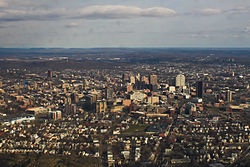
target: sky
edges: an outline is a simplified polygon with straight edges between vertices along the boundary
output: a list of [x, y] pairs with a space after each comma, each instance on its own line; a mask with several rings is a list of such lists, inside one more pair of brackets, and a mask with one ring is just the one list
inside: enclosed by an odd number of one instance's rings
[[125, 0], [26, 0], [0, 0], [0, 48], [29, 48], [42, 47], [85, 48], [108, 47], [250, 47], [250, 0]]

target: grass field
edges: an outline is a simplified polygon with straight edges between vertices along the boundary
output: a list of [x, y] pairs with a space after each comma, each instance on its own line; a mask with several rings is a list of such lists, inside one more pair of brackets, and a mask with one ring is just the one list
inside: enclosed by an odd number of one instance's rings
[[69, 156], [41, 155], [34, 155], [36, 154], [30, 155], [24, 155], [6, 154], [0, 154], [0, 161], [1, 167], [87, 167], [98, 166], [98, 160], [95, 158], [81, 157]]
[[141, 133], [145, 133], [145, 131], [147, 127], [147, 125], [143, 124], [139, 124], [137, 125], [133, 124], [131, 125], [130, 125], [129, 129], [125, 130], [124, 133], [125, 134], [134, 134]]

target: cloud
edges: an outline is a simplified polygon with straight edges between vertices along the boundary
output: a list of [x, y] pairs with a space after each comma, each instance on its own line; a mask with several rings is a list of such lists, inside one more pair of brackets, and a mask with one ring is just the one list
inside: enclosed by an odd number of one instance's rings
[[164, 17], [174, 15], [177, 13], [174, 10], [166, 8], [159, 7], [145, 8], [145, 9], [133, 6], [112, 5], [105, 5], [103, 6], [91, 6], [80, 10], [80, 17], [91, 19], [110, 19], [121, 18], [119, 19], [125, 18], [144, 17]]
[[62, 8], [61, 9], [45, 10], [27, 10], [29, 11], [21, 10], [4, 10], [0, 12], [0, 21], [17, 21], [34, 20], [51, 20], [66, 17], [68, 13], [68, 11]]
[[[160, 18], [172, 16], [176, 16], [176, 11], [172, 9], [161, 7], [142, 8], [134, 6], [114, 5], [101, 5], [91, 6], [83, 8], [73, 9], [56, 8], [50, 7], [46, 8], [46, 3], [41, 3], [37, 0], [34, 0], [32, 4], [38, 4], [34, 7], [20, 8], [16, 9], [12, 7], [6, 8], [2, 8], [0, 11], [0, 21], [14, 21], [37, 20], [44, 20], [67, 19], [122, 19], [145, 18]], [[250, 7], [240, 7], [224, 10], [217, 8], [207, 8], [196, 10], [192, 12], [188, 13], [188, 12], [184, 15], [194, 15], [207, 16], [223, 14], [239, 14], [243, 13], [250, 12]], [[8, 5], [4, 0], [0, 0], [0, 8], [4, 6]], [[24, 0], [25, 4], [28, 5], [31, 0]], [[10, 0], [10, 2], [15, 2], [18, 0]], [[69, 25], [65, 27], [74, 27]], [[58, 3], [54, 0], [53, 3]], [[9, 4], [10, 7], [13, 4]]]
[[244, 7], [238, 7], [226, 10], [225, 11], [225, 12], [233, 14], [239, 14], [250, 13], [250, 7], [248, 6]]
[[207, 39], [213, 37], [211, 35], [199, 32], [197, 33], [191, 34], [191, 37], [194, 38], [203, 38]]
[[80, 25], [78, 23], [72, 22], [70, 23], [65, 25], [66, 28], [71, 28], [78, 27]]
[[250, 7], [248, 6], [244, 7], [237, 7], [229, 9], [221, 10], [223, 9], [215, 8], [206, 8], [197, 10], [192, 13], [191, 14], [207, 16], [213, 15], [226, 14], [243, 14], [250, 13]]
[[59, 8], [47, 10], [42, 9], [36, 10], [38, 9], [20, 10], [12, 10], [8, 9], [0, 11], [0, 21], [14, 21], [37, 20], [46, 20], [61, 19], [59, 18], [66, 19], [72, 18], [79, 19], [121, 19], [125, 18], [146, 17], [165, 17], [175, 15], [176, 13], [174, 10], [166, 8], [159, 7], [155, 7], [143, 9], [138, 7], [133, 6], [111, 5], [106, 5], [102, 6], [92, 6], [80, 9], [72, 10], [67, 10], [63, 8]]
[[242, 36], [238, 34], [233, 34], [232, 37], [235, 38], [241, 38]]
[[26, 9], [45, 9], [54, 8], [54, 7], [59, 5], [59, 1], [57, 0], [7, 0], [9, 4], [9, 5], [11, 8]]
[[204, 8], [206, 9], [201, 9], [196, 11], [197, 14], [204, 15], [217, 15], [222, 13], [224, 12], [220, 9], [216, 8]]
[[0, 0], [0, 8], [8, 6], [8, 3], [4, 0]]

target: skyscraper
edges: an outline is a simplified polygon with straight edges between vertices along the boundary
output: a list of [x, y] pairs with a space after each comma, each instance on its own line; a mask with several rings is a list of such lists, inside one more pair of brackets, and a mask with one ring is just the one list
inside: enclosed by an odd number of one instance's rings
[[197, 81], [196, 84], [196, 93], [197, 97], [202, 98], [203, 97], [204, 87], [203, 82], [201, 81]]
[[110, 88], [106, 88], [106, 99], [113, 99], [114, 93], [114, 89], [109, 87]]
[[72, 93], [71, 96], [71, 101], [74, 103], [78, 103], [79, 101], [79, 97], [77, 93], [75, 92], [76, 93]]
[[64, 110], [66, 114], [70, 114], [71, 112], [71, 98], [69, 93], [67, 93], [65, 98], [64, 101], [65, 99], [64, 103], [65, 107]]
[[228, 90], [227, 89], [226, 96], [226, 101], [230, 103], [231, 101], [232, 103], [232, 91]]
[[141, 77], [139, 72], [136, 76], [136, 80], [139, 81], [141, 80]]
[[107, 110], [107, 102], [103, 100], [98, 100], [96, 103], [96, 112], [106, 112]]
[[53, 76], [53, 72], [50, 70], [48, 70], [48, 78], [50, 78], [50, 80]]
[[129, 92], [133, 91], [133, 86], [131, 85], [127, 85], [127, 92]]
[[134, 76], [130, 76], [130, 82], [131, 84], [135, 84], [136, 79], [135, 78]]
[[129, 80], [129, 75], [127, 74], [123, 74], [122, 77], [123, 82], [125, 82]]
[[143, 76], [142, 78], [142, 82], [146, 83], [144, 84], [149, 84], [149, 80], [147, 76]]
[[49, 114], [49, 118], [51, 118], [55, 120], [61, 119], [62, 117], [62, 112], [60, 111], [50, 111]]
[[150, 80], [150, 84], [153, 85], [157, 85], [157, 75], [153, 74], [154, 75], [150, 75], [149, 80]]
[[38, 86], [37, 82], [34, 82], [34, 89], [37, 89], [38, 87]]
[[176, 87], [180, 87], [185, 86], [185, 76], [183, 74], [179, 74], [178, 76], [177, 74], [175, 81], [175, 85]]

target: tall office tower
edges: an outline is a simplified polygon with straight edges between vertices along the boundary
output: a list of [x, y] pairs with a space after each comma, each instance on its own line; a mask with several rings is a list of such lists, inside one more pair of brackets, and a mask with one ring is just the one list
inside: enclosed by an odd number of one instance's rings
[[185, 76], [182, 74], [180, 74], [176, 76], [175, 81], [175, 86], [177, 87], [181, 87], [185, 86]]
[[85, 91], [88, 87], [89, 83], [85, 78], [83, 81], [83, 88]]
[[66, 102], [64, 109], [64, 113], [67, 114], [71, 113], [71, 104], [67, 103]]
[[139, 72], [136, 76], [136, 80], [139, 81], [141, 80], [141, 77]]
[[131, 85], [127, 85], [127, 92], [132, 92], [133, 90], [133, 86]]
[[53, 89], [53, 86], [52, 81], [48, 81], [49, 88], [52, 89]]
[[26, 88], [26, 83], [24, 79], [23, 83], [23, 87]]
[[136, 81], [134, 76], [130, 76], [130, 82], [131, 84], [135, 84], [135, 80]]
[[76, 104], [72, 104], [71, 107], [71, 114], [76, 114], [77, 112], [77, 105]]
[[153, 75], [155, 74], [151, 75], [150, 74], [149, 81], [152, 86], [153, 85], [157, 85], [157, 75]]
[[94, 110], [96, 106], [97, 96], [96, 94], [90, 94], [85, 97], [86, 99], [86, 106], [88, 109], [93, 111]]
[[57, 115], [57, 119], [61, 119], [62, 117], [62, 112], [60, 111], [56, 111]]
[[146, 83], [144, 84], [149, 84], [149, 80], [147, 76], [143, 76], [142, 78], [142, 82]]
[[196, 84], [196, 93], [197, 97], [202, 98], [203, 97], [204, 87], [203, 82], [201, 81], [197, 81]]
[[34, 89], [37, 89], [38, 87], [38, 86], [37, 82], [34, 82]]
[[69, 93], [67, 93], [66, 96], [65, 100], [65, 104], [69, 104], [70, 106], [71, 102], [71, 98]]
[[228, 90], [227, 89], [226, 96], [226, 101], [228, 102], [232, 102], [232, 91]]
[[186, 114], [195, 116], [193, 115], [196, 115], [196, 105], [193, 103], [189, 102], [186, 104], [185, 113]]
[[62, 112], [60, 111], [50, 111], [49, 114], [49, 118], [51, 118], [55, 120], [61, 119], [62, 117]]
[[123, 74], [122, 77], [123, 82], [129, 81], [129, 75], [127, 74]]
[[114, 93], [114, 92], [113, 88], [109, 88], [111, 87], [107, 88], [106, 89], [106, 99], [113, 99]]
[[77, 93], [76, 92], [72, 94], [71, 95], [71, 99], [73, 103], [78, 103], [79, 101], [79, 97]]
[[48, 71], [48, 76], [47, 77], [51, 79], [53, 76], [53, 71], [49, 70]]
[[106, 112], [107, 110], [107, 102], [103, 100], [98, 100], [96, 103], [96, 112]]
[[71, 112], [71, 98], [69, 93], [67, 93], [65, 99], [64, 103], [65, 105], [64, 111], [66, 114], [70, 114]]

